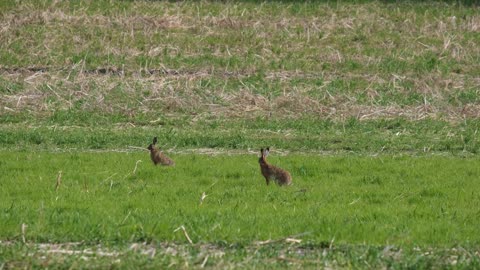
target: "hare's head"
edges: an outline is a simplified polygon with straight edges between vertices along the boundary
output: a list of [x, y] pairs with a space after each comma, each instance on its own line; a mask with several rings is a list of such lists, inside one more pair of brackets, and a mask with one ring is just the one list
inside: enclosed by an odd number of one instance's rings
[[151, 151], [155, 149], [155, 147], [154, 147], [157, 142], [157, 137], [154, 137], [153, 140], [152, 144], [151, 144], [146, 148]]
[[266, 158], [268, 156], [269, 152], [269, 147], [265, 148], [267, 149], [261, 149], [261, 155], [259, 159], [259, 163], [261, 164], [265, 164], [267, 163]]

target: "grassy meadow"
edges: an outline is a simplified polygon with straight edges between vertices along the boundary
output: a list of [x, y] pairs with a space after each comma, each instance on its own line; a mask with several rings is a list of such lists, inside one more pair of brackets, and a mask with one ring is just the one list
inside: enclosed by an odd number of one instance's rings
[[[310, 268], [480, 269], [479, 211], [480, 143], [480, 11], [475, 2], [462, 1], [333, 1], [181, 1], [0, 1], [0, 269], [35, 268]], [[288, 187], [266, 186], [258, 165], [259, 148], [272, 147], [270, 162], [290, 171], [295, 185]], [[177, 162], [175, 167], [154, 167], [146, 149], [154, 135], [159, 137], [159, 146]]]
[[[162, 250], [158, 243], [179, 243], [196, 245], [201, 255], [193, 256], [194, 261], [209, 254], [206, 244], [218, 253], [224, 246], [233, 258], [243, 257], [231, 245], [236, 245], [238, 249], [263, 249], [273, 241], [274, 248], [270, 255], [275, 261], [285, 248], [290, 251], [282, 256], [298, 265], [302, 258], [311, 256], [317, 266], [322, 264], [322, 251], [331, 252], [333, 257], [324, 261], [335, 267], [359, 266], [366, 267], [371, 263], [380, 267], [389, 265], [407, 266], [413, 262], [398, 260], [418, 248], [424, 252], [434, 247], [433, 259], [423, 259], [430, 264], [439, 259], [436, 249], [448, 250], [458, 246], [465, 249], [475, 248], [480, 240], [477, 233], [480, 201], [479, 197], [480, 187], [477, 181], [480, 171], [478, 158], [464, 159], [440, 156], [426, 156], [420, 157], [400, 156], [367, 157], [357, 156], [325, 156], [298, 154], [280, 157], [272, 153], [271, 161], [289, 170], [294, 177], [294, 185], [286, 188], [265, 185], [265, 181], [259, 173], [256, 154], [242, 155], [223, 155], [179, 154], [173, 155], [178, 165], [170, 168], [152, 166], [146, 153], [47, 153], [31, 153], [25, 152], [1, 153], [3, 173], [0, 177], [2, 210], [0, 218], [0, 234], [6, 237], [8, 248], [20, 248], [12, 243], [70, 243], [81, 246], [94, 246], [99, 243], [108, 248], [128, 247], [136, 242], [145, 251]], [[334, 262], [336, 256], [355, 246], [372, 248], [378, 254], [366, 261]], [[458, 257], [459, 265], [479, 265], [478, 257], [459, 257], [451, 250], [449, 255]], [[223, 263], [234, 265], [231, 259], [211, 257], [210, 264]], [[151, 265], [166, 266], [173, 262], [159, 257]], [[447, 259], [434, 265], [450, 265], [454, 259]], [[48, 248], [43, 247], [37, 253], [50, 254]], [[29, 226], [22, 231], [21, 224]], [[313, 249], [304, 254], [303, 249]]]

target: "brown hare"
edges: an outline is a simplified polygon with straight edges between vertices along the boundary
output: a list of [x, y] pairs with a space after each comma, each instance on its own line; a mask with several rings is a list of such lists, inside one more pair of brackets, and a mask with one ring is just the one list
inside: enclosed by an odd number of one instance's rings
[[157, 137], [154, 137], [153, 139], [153, 143], [149, 145], [147, 149], [151, 151], [150, 152], [151, 159], [155, 165], [160, 164], [166, 166], [171, 166], [175, 165], [174, 161], [165, 155], [161, 150], [156, 147], [155, 146], [157, 142]]
[[262, 173], [266, 180], [266, 184], [269, 185], [270, 180], [271, 180], [275, 181], [278, 185], [282, 186], [283, 185], [290, 185], [292, 184], [292, 180], [291, 176], [289, 172], [278, 167], [272, 165], [267, 162], [266, 158], [269, 153], [269, 148], [263, 149], [262, 147], [261, 152], [261, 157], [259, 158], [259, 162], [261, 170]]

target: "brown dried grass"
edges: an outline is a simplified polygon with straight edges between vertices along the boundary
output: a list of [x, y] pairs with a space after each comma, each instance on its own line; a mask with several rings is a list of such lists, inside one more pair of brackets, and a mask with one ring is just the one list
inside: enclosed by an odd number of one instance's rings
[[[9, 80], [23, 82], [25, 89], [19, 93], [0, 95], [0, 111], [7, 113], [20, 113], [26, 110], [35, 115], [42, 115], [52, 113], [58, 110], [66, 110], [74, 108], [74, 104], [81, 103], [81, 110], [128, 114], [133, 117], [138, 113], [154, 115], [159, 113], [175, 115], [190, 114], [200, 117], [247, 118], [265, 117], [286, 118], [295, 118], [307, 116], [337, 120], [353, 117], [361, 120], [400, 117], [412, 120], [429, 118], [456, 121], [480, 116], [480, 104], [468, 104], [457, 106], [445, 102], [446, 95], [452, 91], [461, 91], [465, 86], [465, 81], [461, 75], [447, 79], [436, 76], [427, 76], [421, 80], [414, 80], [414, 86], [426, 99], [417, 105], [402, 105], [396, 104], [378, 105], [376, 101], [380, 93], [371, 88], [364, 89], [371, 102], [360, 104], [352, 93], [331, 94], [325, 91], [323, 97], [312, 97], [307, 93], [313, 86], [288, 88], [290, 80], [301, 77], [306, 78], [315, 76], [311, 74], [302, 74], [298, 72], [288, 72], [270, 73], [266, 75], [267, 80], [279, 80], [287, 83], [281, 85], [283, 94], [274, 96], [257, 93], [255, 89], [244, 86], [235, 91], [225, 91], [221, 89], [211, 89], [205, 92], [197, 92], [198, 81], [218, 75], [205, 72], [191, 72], [173, 71], [145, 76], [121, 77], [114, 73], [92, 72], [81, 73], [73, 78], [64, 78], [64, 72], [35, 72], [27, 70], [3, 72]], [[363, 77], [371, 84], [375, 83], [396, 85], [405, 78], [393, 76], [389, 82], [375, 76]], [[221, 74], [220, 76], [230, 79], [237, 79], [250, 75], [246, 74]], [[117, 97], [111, 94], [120, 84], [122, 91]], [[149, 92], [147, 96], [140, 94], [137, 89], [143, 89]], [[480, 79], [474, 80], [480, 87]], [[397, 91], [406, 91], [400, 87]], [[330, 83], [326, 80], [325, 85]]]
[[[81, 103], [78, 109], [130, 115], [143, 114], [194, 115], [198, 117], [252, 118], [257, 117], [301, 117], [306, 115], [337, 120], [353, 117], [363, 120], [368, 119], [404, 117], [412, 120], [430, 118], [456, 121], [480, 115], [476, 102], [456, 104], [447, 101], [452, 94], [468, 89], [480, 88], [480, 77], [473, 75], [480, 66], [474, 61], [480, 54], [480, 48], [473, 38], [467, 39], [465, 34], [477, 34], [480, 30], [480, 16], [474, 14], [463, 17], [423, 14], [404, 7], [395, 9], [388, 5], [373, 3], [362, 5], [323, 5], [318, 14], [296, 16], [289, 13], [290, 4], [273, 12], [269, 3], [250, 8], [248, 4], [225, 5], [217, 3], [201, 2], [190, 5], [175, 3], [155, 3], [138, 1], [131, 4], [128, 10], [113, 9], [107, 12], [88, 12], [88, 3], [72, 11], [59, 1], [39, 8], [29, 2], [19, 5], [9, 12], [0, 13], [0, 45], [3, 50], [16, 54], [11, 45], [21, 39], [28, 45], [27, 58], [48, 59], [61, 44], [73, 46], [72, 52], [96, 50], [99, 55], [126, 56], [128, 64], [122, 66], [108, 65], [90, 67], [84, 60], [74, 63], [69, 59], [53, 59], [51, 64], [41, 65], [33, 60], [23, 59], [18, 66], [0, 65], [0, 75], [5, 81], [22, 84], [23, 90], [12, 93], [1, 93], [0, 98], [0, 113], [20, 113], [26, 110], [37, 116], [47, 115], [59, 110], [68, 110]], [[203, 56], [206, 47], [214, 57], [227, 59], [232, 56], [247, 57], [253, 46], [256, 61], [234, 68], [207, 64], [175, 69], [162, 64], [154, 65], [136, 63], [135, 57], [144, 56], [150, 59], [181, 54], [188, 58]], [[440, 58], [465, 64], [458, 73], [442, 74], [436, 70], [417, 74], [412, 70], [394, 73], [373, 69], [387, 57], [413, 64], [416, 58], [426, 53], [434, 53]], [[267, 84], [277, 84], [279, 94], [266, 94], [245, 84], [235, 89], [226, 89], [219, 87], [197, 89], [201, 80], [243, 81], [261, 71]], [[425, 97], [414, 104], [403, 104], [394, 100], [387, 104], [379, 102], [382, 96], [379, 87], [385, 87], [406, 95], [413, 91]], [[327, 87], [338, 78], [347, 81], [359, 81], [365, 84], [347, 92], [330, 92]], [[291, 54], [300, 56], [293, 68], [268, 68], [268, 62], [280, 62]], [[323, 69], [322, 64], [338, 65], [348, 61], [355, 61], [364, 65], [361, 70]], [[28, 39], [29, 35], [24, 31], [30, 27], [46, 34], [40, 40]], [[205, 41], [212, 37], [227, 41], [241, 37], [245, 39], [231, 44], [213, 44]], [[385, 54], [364, 54], [364, 48], [377, 49]], [[320, 77], [324, 83], [320, 86], [313, 85], [310, 81]], [[122, 93], [116, 96], [111, 94], [120, 85]], [[293, 80], [304, 80], [304, 84], [292, 86]], [[366, 100], [358, 101], [359, 93], [366, 93]], [[401, 85], [406, 81], [412, 85], [412, 90]], [[164, 35], [167, 39], [154, 39], [154, 35]], [[145, 39], [143, 47], [138, 46], [138, 40]], [[375, 33], [385, 33], [387, 37], [381, 38]], [[139, 91], [149, 91], [150, 95], [142, 95]], [[206, 12], [211, 8], [217, 8], [216, 12]], [[314, 90], [320, 95], [309, 95]]]

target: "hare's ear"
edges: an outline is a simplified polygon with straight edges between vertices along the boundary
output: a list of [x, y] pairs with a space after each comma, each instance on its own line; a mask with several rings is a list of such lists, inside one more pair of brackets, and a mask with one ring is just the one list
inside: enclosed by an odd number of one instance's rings
[[265, 151], [265, 157], [268, 156], [269, 152], [269, 147], [267, 147]]
[[157, 137], [154, 137], [153, 140], [153, 144], [154, 146], [157, 142]]

